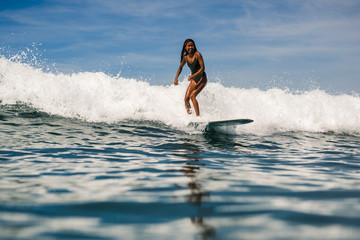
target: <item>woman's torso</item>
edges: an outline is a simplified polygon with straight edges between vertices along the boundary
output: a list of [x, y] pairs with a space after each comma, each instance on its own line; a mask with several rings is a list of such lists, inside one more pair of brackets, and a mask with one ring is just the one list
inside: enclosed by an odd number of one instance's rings
[[[199, 70], [201, 67], [196, 55], [195, 53], [192, 63], [189, 62], [189, 56], [186, 58], [188, 67], [190, 68], [191, 72], [192, 75], [199, 71]], [[204, 72], [203, 72], [199, 74], [194, 78], [193, 79], [197, 84], [201, 79], [204, 74]]]

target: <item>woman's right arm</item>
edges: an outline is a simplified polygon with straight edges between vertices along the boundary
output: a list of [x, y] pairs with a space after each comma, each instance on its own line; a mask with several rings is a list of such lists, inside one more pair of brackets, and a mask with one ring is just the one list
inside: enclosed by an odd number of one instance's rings
[[181, 74], [183, 67], [184, 66], [186, 62], [185, 57], [184, 57], [180, 64], [179, 68], [176, 75], [174, 82], [174, 85], [178, 85], [178, 76]]

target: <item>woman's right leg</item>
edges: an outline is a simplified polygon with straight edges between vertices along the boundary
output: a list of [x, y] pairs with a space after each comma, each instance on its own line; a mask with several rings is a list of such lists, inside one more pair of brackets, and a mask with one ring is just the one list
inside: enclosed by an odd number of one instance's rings
[[191, 114], [191, 109], [189, 101], [192, 100], [196, 115], [199, 116], [200, 114], [199, 106], [197, 100], [196, 101], [196, 96], [200, 93], [205, 86], [207, 82], [207, 79], [205, 74], [204, 78], [198, 86], [195, 82], [196, 81], [191, 81], [186, 92], [185, 97], [185, 106], [187, 110], [188, 114]]
[[196, 99], [196, 97], [202, 90], [205, 86], [207, 82], [207, 79], [205, 74], [202, 80], [195, 88], [190, 94], [190, 99], [192, 100], [195, 111], [197, 116], [200, 116], [200, 112], [199, 105]]
[[185, 94], [185, 107], [187, 111], [188, 114], [191, 114], [190, 97], [193, 92], [194, 91], [196, 87], [196, 83], [193, 81], [191, 81], [189, 85]]

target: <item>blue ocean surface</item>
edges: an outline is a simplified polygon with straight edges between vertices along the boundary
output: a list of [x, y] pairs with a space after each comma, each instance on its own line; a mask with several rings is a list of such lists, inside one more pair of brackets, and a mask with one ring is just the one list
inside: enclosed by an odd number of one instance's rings
[[[182, 99], [188, 82], [184, 81], [178, 86], [153, 86], [144, 81], [109, 76], [103, 73], [84, 72], [75, 74], [50, 73], [1, 57], [0, 62], [0, 239], [359, 239], [360, 233], [360, 99], [358, 94], [331, 95], [320, 90], [293, 92], [276, 88], [267, 90], [230, 88], [211, 81], [198, 98], [202, 110], [200, 119], [186, 113]], [[251, 118], [252, 123], [208, 133], [192, 127], [190, 123], [235, 118]]]

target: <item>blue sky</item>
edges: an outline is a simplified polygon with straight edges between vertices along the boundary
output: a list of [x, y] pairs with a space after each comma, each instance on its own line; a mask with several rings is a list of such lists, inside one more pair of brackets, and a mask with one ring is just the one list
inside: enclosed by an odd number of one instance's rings
[[[222, 85], [248, 88], [257, 87], [264, 89], [275, 87], [305, 90], [317, 87], [330, 92], [360, 92], [360, 0], [274, 0], [270, 1], [250, 0], [196, 0], [151, 0], [23, 0], [2, 1], [0, 2], [0, 47], [3, 55], [10, 55], [35, 45], [39, 54], [50, 64], [55, 63], [56, 68], [65, 73], [81, 71], [103, 71], [114, 75], [120, 71], [122, 76], [145, 79], [154, 85], [166, 85], [172, 83], [179, 64], [180, 52], [184, 39], [193, 38], [204, 58], [209, 81], [221, 81]], [[185, 77], [186, 71], [180, 78]]]

